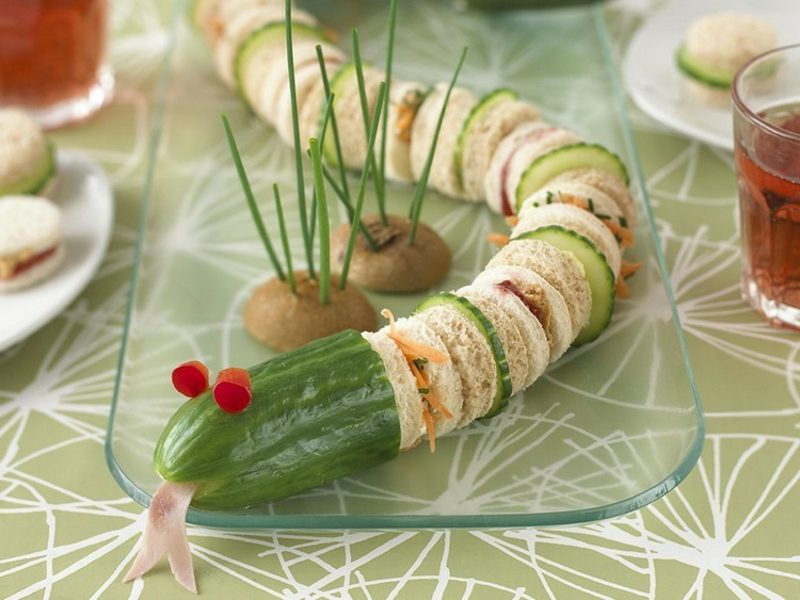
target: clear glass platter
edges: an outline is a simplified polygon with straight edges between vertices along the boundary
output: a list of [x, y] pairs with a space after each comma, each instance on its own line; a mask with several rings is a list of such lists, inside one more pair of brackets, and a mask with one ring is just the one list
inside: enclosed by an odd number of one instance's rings
[[[569, 353], [528, 391], [512, 400], [503, 415], [440, 438], [434, 455], [423, 445], [391, 462], [282, 501], [235, 512], [189, 511], [189, 522], [218, 527], [272, 528], [505, 527], [570, 524], [613, 517], [640, 508], [667, 493], [689, 473], [700, 455], [704, 430], [702, 413], [665, 268], [625, 112], [623, 97], [600, 6], [541, 11], [457, 12], [450, 3], [401, 2], [395, 69], [400, 78], [431, 82], [448, 79], [463, 44], [471, 48], [460, 83], [479, 93], [504, 85], [541, 106], [544, 116], [618, 152], [629, 167], [640, 210], [636, 247], [628, 254], [645, 265], [631, 281], [632, 298], [618, 302], [611, 327], [594, 344]], [[272, 356], [242, 330], [241, 310], [252, 289], [271, 274], [243, 200], [220, 125], [220, 112], [229, 113], [267, 222], [275, 224], [269, 185], [278, 180], [285, 199], [293, 198], [292, 153], [270, 128], [258, 121], [215, 77], [206, 48], [190, 28], [179, 24], [171, 57], [165, 64], [144, 189], [137, 258], [106, 445], [108, 463], [119, 484], [137, 501], [146, 505], [159, 482], [152, 466], [152, 450], [163, 425], [183, 400], [170, 388], [170, 369], [189, 358], [203, 359], [214, 370], [228, 366], [247, 366]], [[494, 253], [485, 234], [507, 228], [489, 209], [430, 193], [422, 217], [443, 235], [454, 251], [455, 265], [441, 289], [452, 289], [470, 282]], [[364, 54], [377, 65], [383, 64], [386, 3], [349, 1], [340, 3], [301, 3], [339, 34], [342, 47], [349, 45], [349, 27], [359, 26]], [[370, 295], [374, 305], [407, 315], [425, 295]], [[407, 186], [389, 185], [389, 207], [405, 215], [412, 191]], [[295, 264], [302, 264], [302, 251], [294, 206], [288, 209]]]

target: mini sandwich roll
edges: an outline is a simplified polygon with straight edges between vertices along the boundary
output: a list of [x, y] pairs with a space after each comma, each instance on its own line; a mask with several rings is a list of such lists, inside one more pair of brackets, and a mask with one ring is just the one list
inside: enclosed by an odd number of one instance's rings
[[[474, 296], [479, 297], [504, 314], [510, 319], [524, 346], [526, 369], [519, 386], [514, 386], [514, 392], [520, 391], [532, 385], [536, 379], [541, 376], [549, 363], [550, 349], [546, 333], [542, 324], [521, 300], [508, 290], [498, 286], [491, 275], [484, 273], [471, 284], [460, 291], [465, 291], [465, 296], [471, 299]], [[512, 343], [517, 336], [501, 336], [501, 343], [505, 337]], [[508, 348], [506, 353], [513, 352], [519, 353], [519, 349]], [[512, 366], [512, 383], [514, 383], [514, 373], [513, 364], [509, 357], [509, 362]]]
[[416, 314], [414, 318], [420, 320], [436, 333], [445, 345], [460, 378], [462, 390], [462, 412], [457, 427], [466, 426], [475, 419], [487, 413], [493, 404], [497, 390], [497, 370], [495, 360], [488, 342], [485, 337], [469, 319], [456, 309], [446, 305], [438, 305], [426, 309]]
[[[549, 351], [548, 363], [553, 363], [566, 352], [574, 338], [568, 307], [562, 295], [540, 275], [527, 268], [515, 266], [494, 266], [485, 270], [475, 280], [473, 284], [499, 286], [509, 300], [524, 309], [525, 320], [534, 322], [540, 327], [526, 328], [528, 343], [534, 346], [532, 353], [536, 354], [541, 346], [539, 328], [542, 328]], [[507, 282], [511, 282], [524, 299], [518, 297], [503, 284]]]
[[[453, 87], [442, 124], [430, 173], [429, 183], [431, 187], [444, 194], [463, 199], [463, 190], [458, 181], [455, 166], [454, 154], [460, 132], [469, 113], [477, 101], [473, 94], [464, 88]], [[411, 136], [411, 166], [414, 180], [420, 179], [434, 135], [438, 118], [447, 92], [447, 84], [438, 84], [430, 94], [426, 97], [415, 118]]]
[[[367, 149], [367, 140], [362, 111], [358, 82], [355, 69], [351, 68], [350, 72], [345, 74], [346, 79], [334, 101], [334, 109], [336, 116], [341, 145], [343, 162], [348, 169], [358, 170], [364, 165]], [[363, 65], [364, 82], [370, 119], [372, 119], [380, 85], [385, 76], [383, 72], [368, 65]], [[350, 68], [349, 64], [342, 68]]]
[[547, 186], [556, 186], [566, 182], [584, 183], [602, 192], [615, 201], [630, 227], [637, 223], [637, 212], [634, 200], [628, 187], [621, 179], [605, 170], [594, 168], [584, 168], [565, 171], [549, 182]]
[[[473, 284], [461, 288], [455, 292], [459, 296], [464, 297], [477, 307], [492, 324], [498, 336], [510, 368], [512, 387], [512, 395], [520, 392], [542, 372], [537, 373], [533, 378], [529, 377], [532, 373], [538, 370], [536, 365], [529, 364], [529, 354], [524, 335], [518, 324], [519, 312], [515, 313], [508, 310], [510, 305], [505, 295], [490, 286], [478, 286]], [[542, 331], [540, 340], [544, 343], [545, 357], [548, 353], [545, 336]], [[544, 365], [548, 363], [545, 358]]]
[[[460, 376], [451, 359], [443, 364], [428, 363], [422, 366], [430, 379], [430, 388], [437, 398], [452, 414], [452, 418], [446, 418], [442, 415], [436, 414], [436, 435], [443, 435], [455, 429], [461, 420], [463, 402]], [[416, 342], [424, 344], [449, 355], [447, 347], [437, 333], [419, 318], [411, 317], [397, 320], [395, 324], [396, 330], [404, 336]], [[388, 326], [383, 329], [389, 330]]]
[[462, 159], [462, 179], [465, 199], [476, 202], [482, 202], [486, 196], [484, 182], [497, 147], [501, 141], [520, 124], [537, 121], [539, 117], [539, 110], [530, 103], [519, 100], [508, 100], [499, 102], [489, 108], [471, 125], [469, 135], [463, 138]]
[[607, 219], [621, 225], [627, 222], [622, 212], [616, 202], [602, 191], [587, 184], [571, 181], [563, 181], [548, 184], [543, 188], [525, 200], [519, 212], [524, 212], [526, 207], [537, 208], [553, 204], [572, 204], [576, 202], [585, 204], [590, 212], [603, 221]]
[[414, 181], [411, 165], [411, 137], [413, 124], [428, 90], [427, 86], [414, 82], [393, 81], [390, 90], [390, 102], [387, 115], [388, 119], [386, 147], [386, 177], [395, 181], [410, 183]]
[[591, 241], [604, 256], [616, 278], [620, 271], [622, 258], [620, 247], [615, 237], [602, 221], [589, 212], [575, 206], [567, 204], [552, 204], [541, 207], [528, 206], [519, 216], [519, 221], [512, 231], [512, 238], [518, 237], [526, 232], [553, 225], [558, 225], [576, 232]]
[[55, 160], [53, 150], [38, 123], [26, 112], [16, 109], [0, 109], [0, 195], [27, 194], [38, 194], [46, 197], [52, 190], [55, 180]]
[[[324, 84], [319, 76], [316, 81], [308, 91], [305, 96], [303, 103], [298, 105], [299, 125], [301, 140], [308, 140], [312, 137], [318, 137], [321, 124], [321, 120], [320, 116], [325, 100], [325, 95]], [[331, 64], [326, 63], [326, 68], [329, 78], [336, 69], [340, 68], [340, 63], [336, 62]]]
[[548, 149], [546, 145], [542, 146], [548, 139], [559, 145], [579, 141], [579, 137], [574, 133], [540, 121], [521, 123], [501, 140], [491, 158], [488, 169], [484, 177], [484, 192], [487, 203], [494, 212], [507, 215], [515, 214], [516, 188], [522, 173], [537, 156]]
[[29, 287], [49, 277], [58, 269], [64, 258], [61, 228], [61, 212], [57, 205], [44, 198], [33, 196], [0, 196], [0, 292], [13, 292]]
[[501, 249], [488, 263], [487, 269], [499, 266], [516, 266], [523, 267], [539, 275], [558, 291], [566, 303], [572, 325], [572, 333], [570, 343], [588, 323], [592, 304], [590, 288], [581, 263], [573, 256], [539, 240], [525, 239], [521, 240], [513, 240]]
[[421, 398], [414, 378], [401, 351], [387, 334], [387, 328], [374, 333], [364, 332], [360, 335], [370, 343], [372, 348], [381, 358], [386, 370], [387, 376], [393, 388], [401, 435], [400, 446], [401, 451], [411, 449], [420, 442], [425, 431], [425, 427], [421, 407]]

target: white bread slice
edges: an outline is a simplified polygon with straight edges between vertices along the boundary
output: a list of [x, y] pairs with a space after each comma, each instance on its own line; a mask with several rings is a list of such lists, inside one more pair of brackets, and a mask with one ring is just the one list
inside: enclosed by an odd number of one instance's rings
[[469, 135], [462, 137], [463, 148], [461, 162], [463, 187], [465, 198], [477, 202], [485, 198], [484, 182], [492, 159], [501, 140], [522, 123], [538, 121], [539, 117], [539, 110], [528, 102], [512, 99], [499, 102], [485, 110], [470, 127]]
[[473, 284], [461, 288], [454, 293], [465, 298], [477, 307], [492, 324], [498, 337], [505, 354], [510, 370], [512, 386], [512, 394], [516, 394], [524, 389], [528, 380], [530, 367], [528, 360], [528, 353], [523, 335], [512, 316], [502, 307], [502, 301], [506, 299], [497, 291], [487, 286], [478, 287]]
[[[422, 368], [429, 377], [431, 391], [437, 398], [452, 414], [451, 419], [435, 413], [436, 423], [436, 435], [443, 435], [455, 429], [461, 418], [463, 400], [460, 376], [452, 360], [448, 360], [445, 364], [426, 363]], [[421, 320], [413, 316], [397, 320], [395, 326], [397, 332], [412, 340], [425, 344], [448, 355], [447, 347], [437, 333]]]
[[574, 256], [540, 240], [513, 240], [505, 246], [489, 261], [487, 268], [506, 265], [524, 267], [538, 274], [559, 292], [566, 303], [572, 325], [573, 339], [588, 324], [591, 308], [591, 291], [581, 263]]
[[494, 401], [497, 390], [497, 368], [489, 343], [485, 337], [469, 319], [456, 309], [444, 304], [430, 307], [416, 314], [415, 318], [425, 323], [437, 334], [444, 343], [460, 378], [462, 390], [462, 415], [456, 427], [462, 427], [488, 412]]
[[59, 244], [61, 240], [61, 210], [55, 203], [42, 197], [25, 195], [0, 197], [0, 258], [22, 254], [31, 256], [39, 254]]
[[[524, 301], [508, 290], [505, 295], [516, 302], [524, 311], [523, 316], [539, 325], [544, 333], [548, 351], [548, 363], [554, 362], [566, 352], [575, 336], [572, 330], [572, 325], [567, 304], [559, 292], [542, 277], [530, 269], [517, 266], [492, 266], [483, 271], [474, 281], [475, 285], [497, 285], [510, 281], [524, 297]], [[531, 345], [535, 343], [536, 353], [541, 346], [541, 339], [537, 329], [533, 334], [528, 330]], [[535, 307], [536, 315], [529, 307]]]
[[547, 186], [559, 185], [564, 182], [570, 181], [587, 184], [604, 193], [615, 201], [630, 226], [636, 225], [637, 219], [637, 212], [634, 200], [630, 191], [625, 182], [615, 175], [605, 170], [594, 168], [582, 168], [565, 171], [550, 181]]
[[526, 205], [535, 208], [545, 206], [549, 204], [571, 203], [576, 199], [586, 203], [590, 212], [602, 220], [609, 219], [613, 222], [621, 225], [626, 222], [623, 213], [615, 201], [605, 193], [590, 185], [574, 181], [563, 181], [559, 182], [551, 182], [537, 192], [525, 199], [520, 212], [524, 212]]
[[50, 160], [50, 147], [40, 125], [30, 114], [18, 109], [0, 109], [0, 194], [8, 194], [13, 188], [30, 187], [30, 184], [40, 185], [40, 179]]
[[522, 123], [517, 126], [500, 141], [491, 157], [488, 169], [484, 178], [484, 192], [487, 204], [496, 213], [509, 215], [514, 214], [514, 197], [508, 197], [506, 186], [512, 159], [520, 148], [527, 144], [534, 144], [550, 135], [556, 134], [560, 129], [542, 121], [532, 121]]
[[[542, 325], [514, 294], [498, 287], [490, 279], [478, 277], [473, 283], [460, 291], [483, 310], [479, 302], [472, 297], [480, 297], [491, 306], [488, 310], [497, 310], [508, 318], [517, 334], [504, 332], [500, 336], [511, 368], [513, 389], [514, 393], [524, 390], [540, 377], [549, 363], [550, 351], [546, 333]], [[515, 368], [525, 369], [516, 383], [515, 381]], [[518, 345], [521, 340], [522, 346]]]
[[551, 204], [540, 207], [527, 206], [519, 216], [519, 221], [512, 231], [512, 237], [517, 237], [527, 232], [551, 225], [558, 225], [576, 232], [590, 240], [604, 256], [616, 278], [619, 273], [622, 258], [620, 247], [615, 237], [607, 227], [599, 219], [589, 212], [575, 206], [567, 204]]
[[[413, 182], [413, 177], [410, 154], [411, 150], [410, 138], [406, 140], [402, 138], [404, 128], [408, 127], [409, 137], [413, 126], [413, 122], [421, 105], [421, 101], [425, 96], [427, 87], [415, 82], [393, 81], [390, 90], [390, 102], [387, 115], [388, 119], [386, 147], [386, 177], [392, 180], [409, 183]], [[413, 110], [413, 117], [410, 124], [403, 122]]]
[[422, 438], [425, 428], [423, 419], [421, 398], [414, 378], [403, 355], [394, 342], [386, 335], [385, 329], [374, 333], [364, 331], [361, 336], [368, 341], [374, 351], [378, 353], [384, 364], [388, 378], [394, 391], [395, 402], [401, 433], [400, 450], [407, 450], [417, 445]]
[[[463, 198], [463, 190], [457, 179], [454, 160], [454, 154], [457, 141], [465, 120], [477, 100], [471, 92], [464, 88], [454, 87], [451, 93], [442, 124], [431, 169], [429, 180], [430, 187], [444, 194], [458, 198]], [[426, 98], [419, 110], [412, 129], [411, 144], [411, 166], [414, 180], [420, 179], [433, 140], [437, 122], [446, 96], [447, 84], [439, 83]]]

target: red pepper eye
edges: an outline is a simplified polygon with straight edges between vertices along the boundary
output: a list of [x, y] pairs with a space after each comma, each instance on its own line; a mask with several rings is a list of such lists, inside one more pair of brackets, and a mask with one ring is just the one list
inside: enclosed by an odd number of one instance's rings
[[236, 368], [229, 368], [221, 371], [218, 375], [217, 380], [213, 388], [213, 397], [220, 408], [227, 413], [239, 413], [246, 409], [252, 399], [252, 392], [250, 378], [248, 371], [244, 369]]
[[190, 361], [182, 364], [175, 368], [172, 373], [172, 382], [175, 389], [181, 394], [190, 398], [194, 398], [208, 389], [209, 385], [209, 375], [208, 368], [202, 363], [198, 361]]

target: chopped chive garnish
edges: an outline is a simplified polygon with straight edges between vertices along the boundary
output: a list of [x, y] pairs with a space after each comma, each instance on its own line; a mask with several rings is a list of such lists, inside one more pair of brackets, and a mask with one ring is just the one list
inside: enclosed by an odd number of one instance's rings
[[628, 222], [626, 218], [622, 216], [619, 217], [619, 222], [622, 227], [627, 228], [628, 228]]
[[292, 294], [296, 296], [296, 286], [293, 268], [290, 246], [286, 227], [281, 199], [279, 191], [278, 184], [274, 182], [273, 187], [273, 192], [280, 233], [283, 248], [287, 267], [287, 279]]
[[[365, 134], [370, 130], [370, 119], [368, 102], [363, 71], [363, 64], [361, 60], [359, 38], [357, 29], [353, 28], [352, 33], [353, 57], [356, 73], [361, 107], [362, 117]], [[377, 167], [374, 151], [369, 151], [365, 157], [365, 165], [368, 161], [372, 171], [374, 184], [377, 198], [378, 212], [383, 225], [387, 225], [388, 221], [385, 208], [385, 197], [384, 184], [381, 173]], [[374, 120], [380, 120], [381, 111], [374, 111]]]
[[[553, 192], [551, 191], [547, 191], [546, 196], [546, 202], [547, 204], [551, 204], [553, 201]], [[539, 203], [535, 204], [538, 205], [538, 204]]]
[[[387, 85], [387, 98], [391, 99], [391, 90], [393, 59], [395, 39], [397, 8], [397, 0], [390, 0], [389, 25], [385, 70]], [[382, 180], [385, 182], [386, 150], [388, 130], [388, 112], [390, 101], [386, 101], [384, 105], [382, 117], [382, 132], [380, 158], [380, 172]]]
[[430, 393], [430, 388], [418, 388], [418, 393], [423, 394], [421, 395], [426, 395]]
[[[341, 273], [339, 283], [340, 289], [344, 289], [356, 240], [358, 228], [351, 225]], [[366, 185], [371, 163], [367, 160], [361, 173], [357, 198], [353, 213], [352, 223], [360, 223]], [[372, 122], [369, 133], [368, 140], [368, 155], [373, 152], [377, 135], [378, 127], [380, 119], [375, 118]], [[381, 114], [383, 104], [386, 99], [386, 86], [385, 82], [381, 82], [379, 89], [375, 110], [376, 115]]]
[[428, 181], [437, 143], [443, 120], [452, 90], [457, 80], [466, 57], [467, 51], [467, 47], [463, 48], [458, 64], [451, 80], [445, 96], [443, 104], [439, 114], [434, 134], [425, 163], [414, 193], [410, 210], [411, 225], [408, 240], [410, 245], [414, 243], [423, 204]]
[[427, 358], [423, 357], [419, 357], [415, 359], [414, 358], [413, 362], [418, 369], [422, 369], [424, 365], [428, 363], [429, 361]]
[[310, 278], [314, 278], [313, 267], [313, 240], [310, 233], [306, 209], [305, 188], [302, 160], [302, 152], [300, 136], [295, 75], [294, 69], [291, 14], [292, 6], [292, 0], [285, 0], [285, 14], [284, 18], [288, 75], [292, 115], [292, 124], [296, 172], [298, 205], [300, 216], [300, 222], [309, 274]]
[[315, 138], [310, 138], [310, 147], [315, 193], [317, 200], [317, 206], [319, 229], [320, 272], [319, 283], [319, 300], [322, 305], [328, 304], [330, 296], [330, 237], [328, 208], [325, 189], [320, 152], [319, 141]]
[[612, 217], [610, 215], [602, 213], [595, 213], [595, 215], [598, 219], [605, 220], [611, 220]]
[[[341, 188], [346, 196], [349, 204], [350, 200], [350, 192], [346, 173], [342, 155], [341, 145], [335, 111], [331, 113], [330, 127], [334, 142], [337, 161], [341, 183]], [[326, 99], [332, 98], [330, 85], [321, 45], [316, 44], [316, 52], [321, 74]]]
[[591, 197], [587, 199], [587, 201], [588, 207], [590, 212], [594, 213], [595, 211], [594, 203], [592, 198]]
[[244, 195], [247, 201], [254, 223], [259, 234], [275, 271], [281, 280], [285, 280], [286, 277], [273, 247], [261, 216], [255, 201], [249, 181], [227, 116], [222, 114], [222, 121], [231, 153], [234, 161]]

